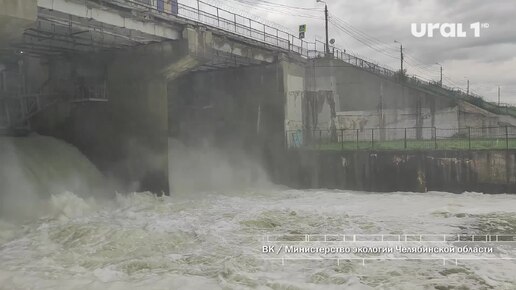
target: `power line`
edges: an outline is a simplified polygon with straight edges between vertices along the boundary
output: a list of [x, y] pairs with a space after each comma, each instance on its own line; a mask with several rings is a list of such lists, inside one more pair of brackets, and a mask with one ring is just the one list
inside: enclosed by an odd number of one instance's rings
[[394, 56], [391, 54], [386, 53], [385, 51], [374, 46], [374, 44], [369, 41], [365, 38], [352, 32], [351, 30], [346, 28], [332, 18], [330, 18], [330, 23], [332, 23], [336, 28], [350, 36], [359, 42], [374, 50], [375, 51], [384, 55], [391, 58], [398, 59], [398, 57]]
[[271, 27], [274, 27], [289, 33], [294, 34], [291, 30], [283, 26], [276, 23], [271, 22], [258, 16], [254, 14], [250, 14], [249, 11], [252, 9], [256, 9], [262, 12], [273, 12], [277, 14], [292, 16], [307, 18], [314, 18], [321, 19], [321, 16], [317, 17], [313, 15], [294, 14], [283, 9], [270, 9], [258, 6], [256, 4], [252, 5], [248, 3], [243, 0], [233, 0], [237, 6], [241, 6], [241, 8], [233, 6], [226, 1], [222, 3], [221, 1], [217, 0], [211, 0], [219, 7], [226, 9], [232, 13], [244, 16], [246, 18], [252, 19], [257, 22], [266, 24]]
[[341, 26], [345, 27], [351, 31], [356, 35], [357, 35], [366, 40], [373, 45], [378, 47], [379, 48], [393, 51], [397, 51], [392, 46], [392, 44], [388, 44], [366, 33], [352, 25], [340, 18], [332, 14], [330, 14], [331, 18], [338, 22]]
[[[330, 23], [338, 29], [337, 33], [341, 32], [383, 56], [393, 59], [400, 60], [399, 56], [391, 54], [398, 50], [391, 44], [386, 43], [377, 38], [370, 35], [338, 17], [330, 13]], [[323, 9], [317, 8], [292, 6], [284, 4], [276, 3], [264, 0], [231, 0], [248, 9], [255, 9], [264, 12], [275, 14], [320, 20], [323, 19], [321, 13]], [[404, 54], [406, 57], [405, 61], [410, 69], [418, 73], [417, 76], [425, 80], [434, 79], [436, 71], [430, 69], [434, 64], [429, 64], [419, 60], [406, 51]], [[460, 87], [455, 81], [446, 76], [442, 76], [447, 82], [455, 86]], [[369, 61], [376, 63], [373, 59]], [[221, 2], [217, 0], [213, 0], [219, 3]], [[226, 1], [223, 5], [227, 5]], [[255, 18], [257, 16], [249, 16]], [[351, 53], [356, 56], [354, 52]]]
[[321, 8], [313, 7], [306, 7], [292, 6], [283, 4], [275, 3], [269, 1], [261, 0], [253, 0], [255, 1], [247, 0], [234, 0], [239, 2], [244, 3], [251, 5], [256, 5], [256, 4], [265, 6], [281, 8], [287, 8], [292, 10], [316, 11], [318, 10], [323, 11]]
[[[323, 18], [318, 14], [311, 14], [306, 12], [320, 12], [313, 8], [301, 8], [278, 4], [274, 5], [270, 2], [266, 2], [260, 1], [256, 2], [247, 0], [231, 0], [247, 8], [254, 9], [269, 13], [300, 17], [302, 18], [319, 19]], [[293, 12], [293, 10], [298, 10], [297, 12]]]
[[[332, 22], [337, 28], [361, 43], [365, 45], [370, 48], [376, 52], [393, 59], [400, 59], [400, 57], [396, 55], [393, 55], [387, 51], [398, 51], [392, 47], [392, 44], [388, 44], [366, 33], [355, 27], [343, 20], [337, 17], [332, 15]], [[427, 68], [433, 65], [419, 63], [416, 59], [409, 55], [407, 55], [409, 59], [405, 62], [410, 65], [410, 68], [416, 70], [420, 74], [424, 75], [427, 79], [434, 78], [434, 72]]]

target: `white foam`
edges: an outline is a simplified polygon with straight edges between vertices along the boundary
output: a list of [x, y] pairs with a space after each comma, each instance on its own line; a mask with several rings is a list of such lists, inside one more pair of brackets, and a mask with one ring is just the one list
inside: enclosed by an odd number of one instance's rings
[[[483, 218], [495, 226], [508, 227], [515, 220], [516, 196], [436, 193], [395, 193], [387, 194], [340, 191], [321, 191], [274, 190], [268, 191], [233, 193], [215, 193], [186, 197], [158, 198], [150, 194], [136, 194], [120, 195], [110, 203], [82, 199], [71, 192], [55, 195], [47, 201], [53, 207], [53, 215], [22, 226], [0, 221], [0, 289], [28, 289], [37, 285], [39, 289], [299, 289], [430, 289], [436, 286], [476, 289], [481, 285], [502, 289], [516, 288], [516, 264], [512, 261], [468, 261], [456, 266], [442, 267], [442, 263], [393, 261], [378, 263], [342, 263], [339, 267], [333, 262], [318, 263], [311, 261], [295, 263], [266, 263], [261, 260], [259, 237], [265, 233], [327, 233], [361, 234], [394, 233], [457, 233], [476, 226]], [[516, 255], [515, 248], [507, 247], [504, 253]], [[456, 272], [445, 272], [452, 267]]]

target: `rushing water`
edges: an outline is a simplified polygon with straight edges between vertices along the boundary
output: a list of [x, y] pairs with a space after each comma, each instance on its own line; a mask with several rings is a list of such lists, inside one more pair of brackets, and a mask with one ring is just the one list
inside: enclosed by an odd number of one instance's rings
[[[456, 263], [428, 260], [389, 260], [393, 255], [385, 255], [384, 259], [366, 261], [343, 260], [338, 263], [334, 260], [268, 260], [272, 255], [262, 254], [265, 235], [344, 235], [391, 234], [514, 234], [516, 230], [516, 195], [486, 195], [475, 193], [456, 195], [448, 193], [390, 193], [386, 194], [323, 190], [301, 191], [270, 187], [266, 188], [231, 191], [227, 190], [199, 192], [189, 195], [158, 198], [146, 193], [120, 194], [111, 199], [88, 198], [71, 192], [62, 192], [40, 199], [40, 205], [46, 211], [30, 221], [0, 220], [0, 289], [281, 289], [516, 289], [516, 261], [499, 259], [483, 260], [461, 260]], [[509, 244], [498, 249], [497, 256], [515, 257], [516, 249]], [[311, 257], [325, 257], [317, 254]]]
[[92, 200], [86, 201], [69, 192], [51, 197], [52, 214], [28, 224], [20, 225], [0, 223], [0, 286], [5, 289], [293, 289], [516, 289], [516, 265], [513, 261], [497, 260], [460, 262], [457, 266], [431, 261], [400, 261], [368, 262], [365, 266], [357, 262], [341, 262], [339, 266], [333, 261], [288, 261], [284, 264], [264, 261], [259, 237], [265, 234], [306, 233], [316, 234], [439, 233], [514, 233], [516, 217], [514, 213], [516, 197], [503, 195], [493, 196], [475, 194], [455, 195], [444, 193], [419, 194], [411, 193], [372, 194], [357, 192], [270, 190], [241, 192], [237, 194], [204, 193], [192, 198], [156, 198], [147, 194], [120, 195], [113, 202], [100, 204]]

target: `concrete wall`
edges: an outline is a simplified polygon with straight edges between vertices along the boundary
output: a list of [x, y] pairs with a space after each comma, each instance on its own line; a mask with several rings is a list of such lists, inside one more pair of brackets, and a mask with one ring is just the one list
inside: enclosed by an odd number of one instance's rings
[[[150, 191], [158, 193], [163, 192], [168, 193], [168, 110], [167, 85], [169, 80], [182, 74], [198, 64], [196, 58], [191, 56], [188, 43], [183, 41], [156, 44], [122, 52], [99, 54], [77, 55], [49, 60], [48, 69], [50, 91], [64, 97], [62, 101], [39, 114], [31, 121], [36, 132], [57, 137], [75, 145], [107, 175], [120, 182], [121, 190]], [[79, 78], [103, 80], [107, 85], [108, 102], [88, 102], [74, 103], [74, 86]]]
[[[357, 129], [361, 140], [370, 140], [370, 136], [364, 132], [371, 128], [387, 128], [381, 132], [385, 134], [382, 140], [402, 140], [405, 136], [405, 132], [404, 128], [414, 128], [417, 116], [413, 110], [409, 109], [387, 109], [383, 111], [383, 115], [376, 111], [353, 111], [337, 112], [337, 130], [344, 130], [344, 134], [350, 134], [354, 135]], [[459, 126], [458, 111], [458, 107], [448, 107], [432, 113], [431, 108], [422, 108], [421, 113], [422, 117], [420, 137], [423, 139], [432, 139], [434, 134], [434, 126], [439, 129], [437, 132], [439, 138], [451, 137], [457, 134]], [[417, 138], [416, 129], [407, 129], [407, 138], [413, 139]]]
[[24, 30], [29, 26], [36, 21], [37, 15], [37, 0], [0, 0], [0, 47], [4, 47], [16, 42], [20, 41]]
[[[431, 139], [436, 133], [438, 138], [452, 137], [461, 134], [468, 127], [485, 127], [516, 126], [514, 118], [496, 115], [471, 104], [454, 100], [447, 96], [433, 94], [396, 81], [379, 76], [341, 61], [325, 58], [310, 60], [305, 66], [305, 74], [297, 73], [297, 83], [301, 83], [300, 78], [304, 76], [304, 91], [292, 91], [287, 94], [286, 119], [289, 147], [297, 147], [313, 138], [334, 139], [340, 130], [352, 132], [354, 140], [359, 129], [359, 139], [370, 139], [371, 137], [367, 130], [373, 128], [390, 128], [379, 132], [378, 140], [388, 140], [403, 139], [405, 134], [404, 128], [417, 128], [408, 130], [408, 139]], [[495, 137], [497, 130], [486, 129], [474, 131], [476, 137]], [[318, 99], [316, 109], [309, 101], [311, 95]], [[318, 136], [313, 137], [313, 130], [323, 130], [323, 132], [314, 132]], [[326, 98], [322, 96], [330, 94], [331, 98]], [[337, 134], [331, 132], [336, 129]]]
[[282, 183], [296, 188], [326, 188], [385, 192], [402, 191], [420, 192], [433, 191], [461, 192], [470, 191], [489, 193], [516, 193], [516, 151], [494, 150], [486, 151], [451, 151], [409, 152], [368, 152], [364, 151], [350, 152], [338, 152], [290, 151], [284, 167], [285, 172], [282, 177]]
[[284, 72], [282, 64], [276, 64], [253, 66], [192, 73], [181, 77], [169, 83], [168, 89], [169, 101], [169, 134], [172, 138], [179, 139], [188, 146], [195, 148], [204, 144], [228, 151], [234, 150], [247, 152], [250, 158], [274, 171], [270, 162], [283, 153], [284, 141], [285, 97], [284, 92]]
[[303, 122], [302, 118], [303, 112], [303, 98], [306, 91], [306, 70], [304, 64], [291, 62], [286, 59], [281, 62], [283, 74], [283, 77], [282, 75], [285, 98], [286, 98], [285, 105], [285, 131], [298, 130], [303, 129]]
[[431, 95], [378, 76], [340, 61], [332, 61], [327, 64], [315, 64], [322, 70], [327, 66], [331, 66], [335, 73], [337, 80], [337, 93], [340, 97], [340, 112], [357, 111], [363, 111], [378, 115], [378, 121], [371, 124], [365, 124], [365, 127], [403, 128], [408, 127], [458, 127], [456, 103], [449, 99], [441, 96]]
[[[299, 90], [287, 91], [286, 110], [286, 129], [288, 136], [289, 147], [296, 147], [301, 144], [308, 142], [310, 138], [318, 138], [335, 139], [339, 130], [359, 130], [363, 138], [370, 138], [364, 131], [369, 128], [393, 128], [388, 132], [383, 130], [379, 138], [385, 140], [404, 138], [404, 128], [418, 127], [410, 138], [422, 138], [431, 139], [434, 133], [430, 128], [436, 127], [442, 129], [439, 133], [439, 137], [450, 137], [456, 134], [460, 124], [460, 105], [446, 97], [433, 95], [406, 86], [397, 82], [376, 75], [338, 60], [322, 58], [309, 61], [305, 66], [305, 72], [298, 72], [286, 76], [286, 80], [293, 83], [297, 80]], [[299, 91], [301, 87], [301, 80], [304, 76], [304, 91]]]

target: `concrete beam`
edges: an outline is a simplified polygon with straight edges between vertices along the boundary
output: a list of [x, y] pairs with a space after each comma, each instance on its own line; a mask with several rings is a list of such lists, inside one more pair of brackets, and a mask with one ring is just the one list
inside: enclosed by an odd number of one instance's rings
[[155, 22], [145, 22], [137, 19], [125, 17], [123, 16], [115, 10], [104, 9], [85, 5], [84, 1], [78, 2], [63, 0], [38, 0], [38, 7], [71, 15], [82, 18], [94, 20], [106, 24], [124, 28], [141, 32], [151, 35], [173, 40], [180, 39], [181, 35], [180, 31], [170, 26], [166, 26]]
[[238, 57], [246, 58], [250, 60], [255, 61], [266, 63], [272, 63], [276, 61], [276, 57], [277, 53], [273, 52], [273, 51], [253, 46], [230, 39], [229, 38], [217, 35], [213, 35], [213, 50], [221, 52], [234, 55]]

